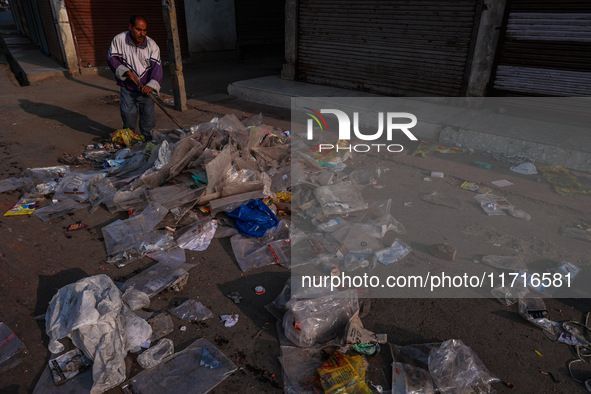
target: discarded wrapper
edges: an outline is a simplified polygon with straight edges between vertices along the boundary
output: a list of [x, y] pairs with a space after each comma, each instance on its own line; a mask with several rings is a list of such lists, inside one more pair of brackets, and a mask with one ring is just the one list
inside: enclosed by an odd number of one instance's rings
[[86, 228], [87, 226], [87, 225], [81, 222], [73, 224], [72, 224], [68, 226], [67, 231], [74, 231]]
[[33, 213], [39, 201], [33, 200], [27, 200], [21, 199], [8, 211], [3, 215], [6, 216], [27, 215]]

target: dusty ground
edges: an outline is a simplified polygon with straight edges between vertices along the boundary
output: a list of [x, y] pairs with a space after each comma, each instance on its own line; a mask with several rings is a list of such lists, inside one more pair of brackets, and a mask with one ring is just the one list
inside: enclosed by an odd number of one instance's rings
[[[487, 254], [520, 254], [530, 262], [553, 263], [568, 260], [582, 267], [589, 266], [588, 242], [560, 237], [559, 226], [591, 220], [590, 196], [564, 197], [557, 195], [547, 183], [538, 177], [525, 177], [509, 172], [507, 166], [479, 154], [421, 159], [404, 154], [382, 164], [390, 169], [377, 183], [395, 185], [370, 191], [393, 199], [392, 213], [408, 230], [402, 238], [415, 250], [407, 259], [426, 260], [437, 267], [452, 264], [429, 256], [427, 246], [433, 243], [447, 242], [458, 249], [457, 261], [469, 263]], [[25, 393], [33, 390], [49, 358], [43, 321], [34, 318], [45, 313], [49, 301], [59, 288], [86, 276], [104, 273], [115, 279], [125, 278], [149, 263], [147, 258], [120, 269], [106, 264], [100, 228], [118, 218], [100, 208], [93, 216], [84, 211], [45, 223], [34, 217], [0, 217], [0, 317], [26, 344], [31, 356], [10, 372], [0, 375], [0, 391]], [[574, 357], [568, 345], [553, 343], [542, 332], [519, 317], [516, 305], [507, 308], [494, 299], [441, 299], [436, 297], [429, 299], [373, 299], [371, 313], [363, 319], [365, 326], [373, 331], [388, 334], [389, 342], [401, 345], [440, 341], [452, 338], [460, 339], [473, 348], [492, 373], [515, 386], [512, 390], [501, 384], [494, 385], [499, 392], [585, 392], [584, 387], [570, 379], [565, 363]], [[240, 322], [232, 328], [225, 328], [213, 318], [202, 324], [188, 324], [185, 333], [178, 329], [183, 323], [175, 318], [176, 329], [170, 336], [177, 351], [202, 336], [215, 344], [241, 368], [216, 388], [213, 392], [282, 392], [282, 380], [274, 318], [264, 308], [280, 291], [290, 272], [276, 265], [244, 273], [240, 272], [227, 239], [214, 241], [206, 252], [187, 252], [188, 262], [199, 264], [191, 271], [188, 286], [180, 293], [162, 293], [152, 301], [151, 309], [165, 309], [187, 298], [199, 299], [215, 314], [240, 313]], [[114, 99], [118, 91], [111, 79], [100, 75], [51, 80], [29, 87], [18, 87], [4, 63], [0, 72], [0, 153], [3, 158], [0, 179], [19, 175], [23, 169], [55, 165], [63, 153], [78, 154], [86, 145], [105, 137], [121, 124]], [[289, 114], [283, 110], [228, 99], [214, 103], [192, 100], [190, 110], [182, 114], [173, 112], [184, 125], [197, 124], [224, 113], [249, 114], [263, 112], [266, 123], [289, 129]], [[516, 185], [500, 190], [500, 194], [533, 216], [529, 223], [510, 217], [488, 217], [474, 202], [472, 193], [458, 188], [462, 180], [485, 182], [506, 178]], [[557, 321], [580, 320], [591, 307], [588, 299], [547, 300], [550, 318]], [[463, 200], [461, 209], [449, 209], [422, 202], [420, 196], [434, 191], [448, 194]], [[19, 198], [18, 192], [0, 193], [0, 211], [7, 211]], [[65, 233], [65, 227], [80, 220], [89, 225], [87, 230]], [[238, 306], [223, 295], [230, 291], [238, 291], [245, 298]], [[447, 177], [426, 182], [422, 178], [431, 171], [443, 171]], [[156, 108], [158, 127], [171, 128], [171, 122]], [[479, 169], [470, 164], [478, 159], [493, 164], [492, 170]], [[260, 283], [268, 291], [262, 296], [255, 295], [253, 288]], [[200, 97], [198, 85], [189, 85], [191, 95]], [[256, 336], [265, 323], [270, 323], [270, 329]], [[355, 157], [350, 166], [366, 165]], [[558, 382], [539, 371], [550, 371]], [[133, 364], [129, 373], [135, 374], [140, 368]], [[209, 94], [217, 93], [213, 85]]]

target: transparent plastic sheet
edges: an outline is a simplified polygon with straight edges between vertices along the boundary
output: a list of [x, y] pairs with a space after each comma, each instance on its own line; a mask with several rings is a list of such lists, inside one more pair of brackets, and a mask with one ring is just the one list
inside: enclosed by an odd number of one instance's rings
[[46, 222], [53, 219], [66, 215], [88, 206], [88, 204], [82, 204], [74, 200], [69, 200], [69, 199], [54, 203], [45, 207], [36, 209], [33, 214], [43, 221]]
[[154, 164], [154, 167], [158, 170], [162, 168], [167, 164], [170, 162], [170, 154], [171, 156], [170, 147], [168, 141], [164, 140], [157, 148], [157, 158]]
[[367, 233], [368, 229], [363, 226], [358, 226], [355, 224], [350, 227], [335, 231], [325, 238], [332, 237], [341, 244], [338, 251], [337, 256], [341, 257], [349, 253], [355, 253], [360, 255], [371, 256], [376, 252], [384, 248], [384, 244], [370, 234]]
[[198, 200], [204, 191], [204, 188], [194, 188], [187, 185], [178, 184], [175, 185], [159, 187], [150, 190], [146, 190], [147, 201], [151, 204], [159, 204], [170, 210], [170, 209], [184, 205]]
[[427, 195], [423, 195], [420, 200], [427, 202], [431, 204], [445, 207], [453, 209], [458, 209], [462, 207], [463, 203], [459, 198], [452, 196], [442, 195], [437, 192], [432, 193]]
[[148, 295], [144, 292], [134, 289], [128, 289], [122, 296], [123, 300], [131, 310], [136, 310], [149, 307], [150, 303], [150, 299]]
[[428, 372], [424, 369], [413, 365], [396, 362], [392, 366], [392, 387], [394, 393], [415, 394], [434, 394], [433, 381]]
[[110, 179], [99, 175], [89, 180], [87, 184], [88, 192], [88, 200], [91, 205], [90, 213], [93, 213], [99, 208], [100, 204], [110, 205], [111, 200], [112, 201], [117, 190], [112, 184]]
[[0, 373], [7, 371], [17, 366], [22, 360], [24, 358], [28, 356], [28, 352], [24, 344], [12, 331], [8, 326], [0, 322]]
[[140, 366], [145, 369], [153, 368], [158, 365], [167, 357], [171, 356], [174, 352], [174, 343], [169, 339], [165, 338], [160, 340], [156, 345], [148, 349], [138, 356], [137, 361]]
[[287, 268], [291, 268], [291, 252], [290, 231], [291, 223], [286, 220], [282, 220], [277, 227], [269, 229], [264, 236], [259, 239], [250, 238], [239, 234], [235, 235], [230, 238], [232, 249], [242, 272], [272, 264], [279, 264]]
[[87, 201], [89, 197], [89, 193], [87, 187], [87, 183], [96, 176], [104, 176], [104, 174], [95, 172], [79, 171], [70, 171], [59, 183], [52, 198], [53, 202], [68, 199], [72, 199], [78, 201]]
[[146, 161], [144, 158], [144, 153], [141, 151], [136, 151], [129, 157], [120, 165], [116, 167], [109, 168], [109, 177], [121, 177], [125, 175], [129, 175], [136, 174], [141, 171], [146, 169]]
[[52, 374], [48, 366], [46, 367], [35, 387], [32, 394], [72, 394], [89, 393], [93, 384], [92, 369], [88, 369], [78, 375], [74, 378], [65, 382], [59, 386], [56, 385], [52, 377]]
[[291, 160], [290, 157], [291, 147], [290, 143], [285, 145], [278, 145], [267, 147], [258, 146], [251, 149], [252, 154], [256, 159], [261, 170], [265, 171], [271, 168], [278, 168], [289, 164]]
[[147, 320], [152, 328], [152, 335], [150, 339], [152, 343], [163, 337], [173, 332], [174, 330], [174, 324], [171, 316], [165, 313], [159, 313], [159, 314]]
[[291, 394], [315, 394], [321, 389], [317, 377], [317, 370], [323, 363], [323, 350], [320, 348], [303, 348], [292, 346], [281, 346], [281, 354], [279, 358], [283, 370], [284, 392]]
[[126, 281], [122, 290], [124, 291], [131, 288], [145, 292], [151, 298], [163, 290], [170, 288], [174, 289], [177, 284], [182, 283], [188, 278], [188, 271], [195, 265], [187, 264], [182, 264], [178, 266], [173, 266], [162, 263], [158, 263], [144, 270]]
[[175, 245], [173, 234], [171, 232], [164, 230], [155, 230], [141, 234], [140, 239], [136, 240], [129, 248], [108, 256], [106, 262], [116, 265], [118, 267], [123, 267], [129, 263], [143, 258], [146, 254], [160, 251], [164, 251], [171, 248]]
[[0, 193], [12, 190], [18, 189], [24, 186], [25, 184], [30, 183], [30, 179], [28, 178], [23, 178], [9, 177], [11, 178], [7, 178], [0, 181]]
[[285, 332], [285, 336], [296, 345], [302, 347], [309, 347], [319, 344], [325, 343], [332, 339], [343, 336], [347, 325], [351, 317], [359, 311], [359, 307], [357, 295], [354, 291], [348, 290], [340, 294], [338, 298], [331, 296], [327, 296], [311, 299], [302, 299], [292, 298], [286, 305], [287, 311], [283, 319], [283, 328]]
[[368, 208], [368, 204], [363, 199], [358, 188], [352, 182], [344, 182], [326, 186], [322, 186], [315, 189], [315, 196], [322, 209], [322, 212], [326, 215], [339, 215], [364, 210]]
[[257, 173], [252, 170], [247, 169], [237, 170], [233, 165], [225, 176], [219, 187], [222, 197], [224, 197], [244, 193], [257, 190], [265, 190], [265, 188], [270, 189], [271, 179], [265, 174]]
[[184, 302], [178, 306], [174, 308], [169, 310], [170, 313], [182, 320], [191, 321], [200, 321], [212, 318], [213, 316], [212, 312], [207, 308], [200, 302], [190, 299]]
[[205, 394], [211, 390], [233, 373], [237, 368], [219, 349], [205, 339], [199, 339], [184, 350], [171, 356], [155, 367], [141, 372], [129, 380], [123, 388], [125, 393], [146, 394], [159, 394], [164, 392]]
[[217, 126], [220, 130], [224, 130], [230, 132], [239, 132], [246, 133], [247, 129], [245, 125], [233, 114], [228, 114], [218, 120]]
[[170, 165], [168, 176], [166, 180], [169, 181], [179, 175], [188, 165], [192, 161], [202, 154], [205, 148], [202, 144], [190, 138], [186, 138], [186, 139], [179, 141], [175, 146], [171, 154], [169, 163], [166, 165]]
[[[126, 308], [130, 315], [134, 314], [122, 304], [121, 293], [110, 278], [105, 275], [91, 276], [61, 288], [54, 296], [49, 305], [46, 315], [46, 332], [50, 339], [49, 350], [54, 354], [63, 351], [64, 347], [58, 340], [69, 336], [75, 346], [79, 349], [90, 359], [94, 361], [93, 368], [93, 387], [90, 393], [99, 393], [107, 390], [125, 381], [125, 364], [126, 346], [138, 342], [137, 331], [131, 328], [140, 326], [131, 316], [120, 317]], [[148, 324], [149, 334], [142, 342], [151, 336], [151, 330]]]
[[271, 184], [270, 189], [272, 193], [276, 193], [283, 192], [291, 188], [291, 167], [287, 166], [287, 167], [269, 170], [268, 174], [271, 178]]
[[178, 247], [189, 250], [198, 251], [204, 251], [208, 248], [210, 243], [213, 238], [217, 228], [217, 219], [206, 219], [179, 230], [176, 240]]
[[227, 146], [212, 160], [205, 165], [205, 168], [208, 181], [206, 188], [206, 195], [210, 195], [219, 191], [219, 188], [223, 181], [225, 175], [231, 167], [233, 153], [235, 152], [233, 148], [229, 146]]
[[236, 195], [215, 199], [210, 202], [211, 215], [214, 215], [220, 212], [227, 211], [231, 211], [251, 200], [265, 197], [261, 189], [257, 191], [244, 193]]
[[464, 344], [461, 340], [452, 339], [443, 342], [439, 348], [431, 350], [428, 360], [429, 370], [430, 374], [438, 389], [442, 394], [475, 391], [479, 393], [490, 393], [495, 392], [489, 384], [501, 381], [490, 373], [476, 354], [472, 349]]
[[565, 227], [561, 227], [559, 231], [561, 236], [576, 239], [591, 241], [591, 229], [586, 229], [575, 227], [563, 226]]
[[177, 246], [175, 247], [164, 251], [160, 251], [149, 253], [148, 255], [151, 259], [155, 260], [164, 265], [172, 267], [177, 268], [183, 265], [186, 261], [186, 254], [185, 250]]
[[48, 194], [53, 193], [60, 180], [68, 174], [70, 170], [70, 166], [54, 166], [52, 167], [34, 168], [25, 170], [25, 174], [29, 179], [33, 190], [41, 194]]
[[161, 206], [155, 206], [149, 205], [146, 209], [139, 214], [124, 220], [118, 220], [104, 227], [102, 231], [105, 242], [107, 254], [112, 255], [130, 248], [147, 233], [151, 231], [167, 214], [168, 210]]
[[243, 119], [241, 122], [245, 127], [256, 126], [261, 125], [263, 120], [263, 116], [262, 113], [257, 114], [257, 115]]
[[132, 190], [125, 189], [130, 186], [126, 186], [126, 187], [119, 190], [114, 194], [112, 199], [107, 206], [110, 212], [123, 211], [127, 211], [133, 209], [144, 209], [148, 205], [146, 200], [145, 193], [145, 189], [146, 188], [142, 187]]

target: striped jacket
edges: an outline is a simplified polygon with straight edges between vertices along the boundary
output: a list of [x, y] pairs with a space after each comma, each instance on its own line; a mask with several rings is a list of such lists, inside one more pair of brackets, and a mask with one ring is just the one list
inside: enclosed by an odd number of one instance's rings
[[139, 87], [129, 80], [125, 74], [128, 70], [134, 72], [140, 79], [141, 84], [149, 86], [158, 92], [162, 81], [163, 71], [160, 56], [160, 50], [155, 41], [146, 36], [142, 44], [136, 46], [131, 39], [129, 31], [118, 34], [113, 40], [108, 52], [107, 61], [110, 68], [115, 74], [117, 81], [117, 85], [125, 87], [132, 91], [139, 91]]

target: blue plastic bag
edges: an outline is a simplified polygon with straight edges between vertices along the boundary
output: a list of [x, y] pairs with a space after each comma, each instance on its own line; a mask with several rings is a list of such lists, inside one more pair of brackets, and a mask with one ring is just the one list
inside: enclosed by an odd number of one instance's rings
[[228, 216], [235, 219], [235, 226], [239, 233], [245, 236], [256, 238], [262, 237], [268, 229], [272, 228], [278, 225], [279, 221], [278, 219], [268, 206], [260, 200], [251, 200], [246, 204], [242, 205], [231, 212], [228, 212]]

